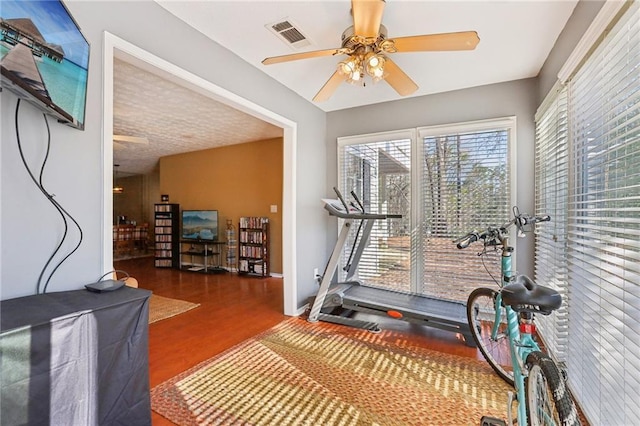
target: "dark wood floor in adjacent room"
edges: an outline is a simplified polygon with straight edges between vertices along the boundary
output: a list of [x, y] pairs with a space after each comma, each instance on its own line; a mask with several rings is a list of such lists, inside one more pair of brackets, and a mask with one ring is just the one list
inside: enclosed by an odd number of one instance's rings
[[[283, 313], [283, 296], [282, 279], [246, 277], [230, 273], [218, 274], [205, 274], [194, 272], [183, 272], [173, 269], [155, 268], [151, 257], [116, 262], [116, 268], [126, 271], [139, 280], [139, 287], [153, 291], [156, 295], [184, 300], [202, 304], [197, 309], [151, 324], [149, 330], [150, 385], [153, 387], [199, 363], [212, 357], [255, 335], [268, 329], [287, 318]], [[461, 338], [453, 333], [411, 324], [401, 321], [385, 320], [382, 328], [400, 331], [407, 341], [427, 348], [458, 355], [482, 359], [477, 349], [466, 346]], [[173, 423], [152, 412], [153, 425], [173, 425]]]

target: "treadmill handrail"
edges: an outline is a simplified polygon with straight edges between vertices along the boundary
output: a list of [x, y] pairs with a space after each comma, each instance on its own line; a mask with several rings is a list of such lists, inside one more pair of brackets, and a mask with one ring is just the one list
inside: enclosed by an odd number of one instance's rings
[[340, 200], [334, 199], [321, 199], [325, 204], [325, 208], [329, 213], [330, 215], [346, 219], [379, 219], [402, 218], [402, 215], [396, 214], [386, 214], [364, 213], [357, 209], [350, 207], [348, 213], [345, 209]]

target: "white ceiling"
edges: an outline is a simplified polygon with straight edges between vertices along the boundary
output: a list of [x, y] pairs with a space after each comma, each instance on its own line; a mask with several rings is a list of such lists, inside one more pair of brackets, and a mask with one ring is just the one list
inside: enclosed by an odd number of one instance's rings
[[[387, 0], [383, 19], [389, 38], [425, 34], [476, 30], [481, 40], [475, 51], [400, 53], [392, 54], [393, 60], [419, 85], [412, 97], [536, 76], [575, 6], [578, 0], [426, 1]], [[349, 0], [263, 1], [174, 1], [156, 0], [163, 8], [311, 102], [313, 97], [335, 70], [339, 57], [324, 57], [264, 66], [260, 63], [265, 57], [340, 47], [341, 33], [352, 24]], [[114, 134], [148, 137], [149, 145], [126, 144], [124, 149], [114, 150], [114, 163], [120, 164], [119, 173], [149, 173], [161, 156], [282, 136], [281, 129], [194, 92], [155, 72], [151, 73], [123, 60], [116, 60], [114, 67]], [[381, 82], [364, 87], [342, 84], [330, 100], [315, 105], [326, 111], [331, 111], [394, 100], [402, 98], [389, 85]], [[293, 22], [312, 43], [300, 50], [294, 50], [264, 26], [284, 18]]]
[[[474, 51], [401, 53], [391, 54], [392, 58], [420, 87], [411, 97], [537, 76], [578, 0], [543, 0], [458, 1], [454, 0], [428, 1], [387, 0], [382, 22], [387, 27], [389, 38], [428, 34], [476, 30], [481, 40]], [[352, 24], [350, 0], [262, 1], [178, 1], [155, 0], [164, 8], [196, 29], [310, 101], [335, 70], [337, 64], [343, 56], [308, 59], [265, 66], [260, 63], [266, 57], [316, 50], [340, 48], [342, 31]], [[387, 84], [382, 82], [364, 87], [343, 83], [330, 100], [316, 104], [326, 112], [398, 99], [401, 97]], [[280, 21], [284, 18], [291, 20], [312, 43], [300, 50], [294, 50], [265, 27], [269, 24]]]

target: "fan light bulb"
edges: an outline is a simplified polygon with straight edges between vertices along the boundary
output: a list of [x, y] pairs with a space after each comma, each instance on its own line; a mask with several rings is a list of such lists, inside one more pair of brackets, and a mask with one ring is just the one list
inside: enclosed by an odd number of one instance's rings
[[353, 55], [346, 60], [339, 63], [337, 69], [339, 73], [345, 76], [348, 83], [355, 84], [361, 84], [362, 79], [364, 75], [363, 66], [363, 59], [361, 56]]
[[353, 71], [353, 62], [351, 61], [344, 61], [339, 63], [339, 72], [347, 76], [350, 76]]
[[353, 84], [362, 85], [364, 82], [365, 73], [371, 77], [374, 82], [377, 82], [385, 78], [385, 74], [384, 67], [386, 59], [382, 54], [377, 54], [373, 52], [369, 52], [366, 56], [362, 54], [353, 54], [343, 61], [338, 64], [337, 70], [340, 74], [345, 76], [348, 83]]
[[384, 68], [385, 60], [384, 56], [372, 53], [366, 58], [366, 72], [370, 75], [374, 82], [378, 82], [384, 78]]

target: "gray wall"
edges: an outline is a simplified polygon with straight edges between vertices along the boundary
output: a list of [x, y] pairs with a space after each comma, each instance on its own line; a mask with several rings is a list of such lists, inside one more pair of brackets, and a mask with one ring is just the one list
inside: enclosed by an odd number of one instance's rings
[[553, 86], [557, 80], [557, 75], [567, 59], [605, 2], [598, 0], [581, 0], [576, 6], [570, 18], [565, 27], [559, 36], [552, 50], [546, 60], [538, 76], [539, 81], [538, 102], [540, 104]]
[[[534, 165], [533, 161], [535, 129], [533, 119], [536, 107], [537, 87], [537, 79], [522, 80], [408, 99], [329, 113], [327, 117], [327, 189], [337, 185], [337, 150], [336, 139], [339, 137], [441, 124], [445, 124], [511, 116], [517, 116], [517, 204], [523, 212], [533, 212], [534, 199], [533, 186]], [[516, 248], [518, 273], [533, 274], [533, 238], [518, 239]], [[334, 231], [330, 231], [334, 245], [336, 238], [335, 223], [332, 223]]]
[[[100, 1], [85, 2], [71, 1], [65, 2], [91, 45], [90, 71], [85, 131], [79, 131], [51, 121], [52, 145], [50, 157], [44, 176], [45, 185], [56, 198], [80, 223], [84, 232], [84, 240], [80, 249], [58, 271], [49, 285], [49, 292], [81, 288], [101, 276], [102, 242], [102, 190], [103, 186], [101, 130], [102, 122], [102, 43], [105, 30], [147, 51], [272, 111], [298, 123], [297, 168], [296, 185], [297, 235], [298, 260], [297, 265], [299, 306], [307, 295], [317, 291], [315, 282], [310, 278], [313, 268], [322, 266], [324, 260], [322, 247], [326, 246], [325, 217], [317, 201], [325, 195], [326, 174], [325, 113], [228, 51], [175, 18], [151, 0], [130, 2]], [[19, 160], [13, 118], [17, 97], [5, 90], [1, 95], [2, 142], [0, 146], [1, 173], [0, 262], [0, 299], [5, 299], [34, 294], [39, 272], [61, 237], [63, 225], [55, 211], [34, 186]], [[46, 148], [46, 133], [41, 114], [33, 107], [23, 102], [20, 115], [20, 129], [26, 157], [33, 167], [38, 168]]]
[[[65, 2], [92, 45], [90, 68], [86, 131], [81, 132], [56, 123], [51, 124], [52, 150], [45, 174], [45, 185], [78, 220], [84, 229], [84, 241], [80, 249], [55, 275], [49, 287], [50, 292], [79, 288], [101, 275], [102, 156], [101, 137], [102, 113], [102, 32], [106, 30], [162, 58], [298, 123], [298, 134], [296, 191], [298, 260], [297, 269], [299, 304], [316, 290], [316, 284], [309, 278], [314, 267], [322, 269], [336, 237], [336, 224], [324, 214], [319, 201], [321, 197], [330, 196], [337, 179], [336, 137], [412, 127], [514, 115], [518, 117], [518, 202], [523, 210], [531, 211], [533, 206], [533, 118], [536, 107], [554, 83], [557, 72], [601, 6], [601, 1], [581, 0], [542, 70], [539, 78], [493, 85], [351, 109], [326, 114], [204, 36], [177, 20], [151, 0], [131, 2]], [[0, 195], [0, 300], [34, 293], [38, 274], [62, 234], [63, 226], [55, 211], [35, 188], [19, 161], [13, 116], [17, 98], [7, 90], [1, 94]], [[31, 106], [23, 103], [20, 120], [25, 153], [33, 167], [38, 167], [45, 153], [46, 134], [41, 114]], [[531, 273], [532, 268], [532, 239], [518, 240], [519, 271]], [[223, 62], [225, 67], [213, 66]]]

